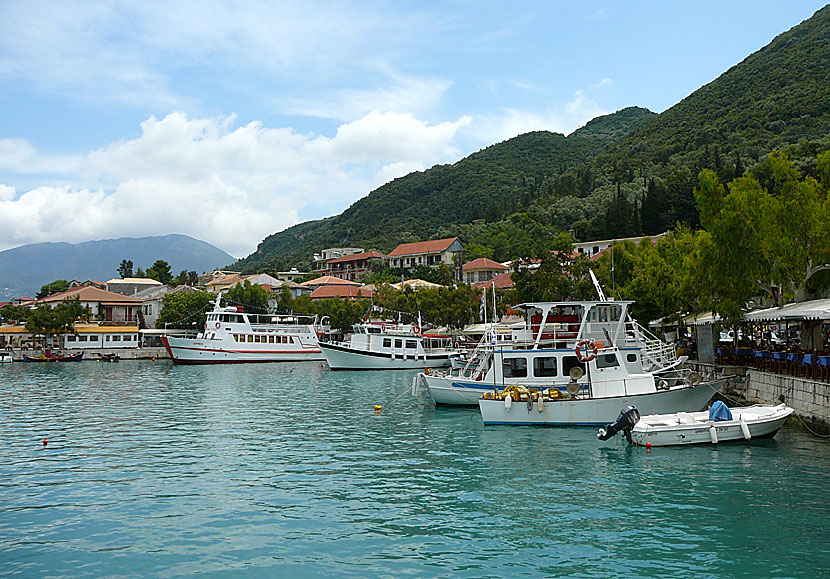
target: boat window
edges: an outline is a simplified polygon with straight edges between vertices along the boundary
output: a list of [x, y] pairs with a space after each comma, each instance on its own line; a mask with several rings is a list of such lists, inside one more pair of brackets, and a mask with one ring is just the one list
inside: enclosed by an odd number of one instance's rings
[[617, 367], [619, 364], [615, 353], [609, 353], [607, 354], [603, 354], [597, 357], [596, 362], [597, 368], [606, 368]]
[[269, 339], [269, 343], [274, 343], [275, 341], [275, 336], [272, 335], [268, 337]]
[[628, 353], [630, 354], [627, 354], [627, 361], [630, 362], [635, 362], [637, 361], [637, 357], [636, 354], [632, 353]]
[[534, 371], [534, 376], [539, 377], [552, 377], [557, 376], [557, 358], [552, 356], [550, 357], [537, 357], [533, 359]]
[[252, 335], [247, 335], [247, 341], [248, 343], [252, 343], [254, 339], [254, 336]]
[[414, 340], [407, 340], [406, 343], [406, 348], [409, 349], [416, 349], [417, 347], [417, 342]]
[[371, 327], [367, 329], [368, 334], [369, 333], [376, 334], [382, 333], [381, 332], [380, 328], [372, 327]]
[[390, 348], [391, 346], [391, 338], [384, 338], [383, 340], [383, 344], [382, 344], [384, 348]]
[[527, 360], [522, 357], [520, 358], [505, 358], [503, 361], [503, 374], [505, 378], [518, 378], [527, 377]]
[[584, 375], [585, 369], [585, 364], [579, 361], [576, 356], [565, 356], [562, 358], [563, 372], [563, 376], [567, 376], [574, 367], [578, 367], [582, 370]]
[[401, 339], [395, 339], [395, 348], [402, 348], [403, 342]]

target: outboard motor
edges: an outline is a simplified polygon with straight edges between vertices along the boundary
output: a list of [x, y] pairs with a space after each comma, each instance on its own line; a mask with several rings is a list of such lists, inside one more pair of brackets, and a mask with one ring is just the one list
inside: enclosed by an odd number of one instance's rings
[[604, 441], [608, 440], [614, 436], [619, 432], [622, 431], [628, 442], [632, 444], [631, 431], [640, 418], [640, 412], [633, 406], [626, 406], [620, 413], [617, 419], [614, 423], [609, 424], [604, 428], [600, 428], [597, 434], [598, 439]]

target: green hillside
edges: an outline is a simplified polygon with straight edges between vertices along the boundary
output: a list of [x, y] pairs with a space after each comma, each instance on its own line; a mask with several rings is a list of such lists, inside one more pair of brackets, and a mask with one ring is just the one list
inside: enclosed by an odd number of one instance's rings
[[[365, 246], [388, 252], [399, 243], [427, 239], [447, 225], [467, 223], [482, 219], [499, 220], [541, 196], [548, 196], [559, 187], [558, 178], [572, 168], [583, 165], [619, 138], [632, 132], [656, 116], [646, 109], [632, 107], [610, 115], [595, 119], [569, 136], [547, 132], [528, 133], [486, 148], [451, 165], [439, 165], [422, 172], [412, 173], [386, 184], [355, 203], [340, 215], [326, 219], [302, 223], [266, 238], [254, 254], [236, 264], [246, 271], [267, 267], [280, 267], [309, 261], [313, 252], [328, 246]], [[590, 181], [573, 186], [590, 190]]]
[[245, 270], [308, 263], [313, 252], [328, 246], [360, 246], [387, 251], [399, 243], [457, 234], [480, 253], [504, 260], [529, 254], [534, 246], [562, 231], [569, 231], [578, 241], [661, 232], [683, 222], [695, 227], [700, 225], [692, 194], [700, 169], [711, 168], [724, 183], [749, 168], [764, 163], [766, 154], [775, 149], [785, 150], [804, 173], [812, 174], [809, 159], [830, 146], [830, 9], [829, 5], [659, 115], [634, 107], [595, 119], [569, 136], [544, 132], [528, 133], [487, 148], [452, 165], [438, 166], [402, 177], [377, 189], [339, 215], [323, 220], [300, 224], [264, 239], [255, 253], [239, 263]]

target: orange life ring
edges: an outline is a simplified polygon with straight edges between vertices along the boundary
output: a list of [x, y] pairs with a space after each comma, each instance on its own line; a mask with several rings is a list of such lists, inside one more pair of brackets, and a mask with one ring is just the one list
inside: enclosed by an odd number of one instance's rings
[[[576, 357], [581, 362], [587, 362], [593, 360], [597, 357], [598, 351], [596, 343], [590, 339], [584, 339], [577, 343], [575, 350]], [[583, 355], [583, 348], [585, 349], [585, 353]]]
[[418, 334], [420, 334], [421, 328], [420, 330], [420, 326], [418, 326], [417, 324], [413, 326], [413, 333], [417, 335]]
[[216, 322], [215, 324], [215, 328], [218, 329], [219, 329], [221, 325], [220, 322]]

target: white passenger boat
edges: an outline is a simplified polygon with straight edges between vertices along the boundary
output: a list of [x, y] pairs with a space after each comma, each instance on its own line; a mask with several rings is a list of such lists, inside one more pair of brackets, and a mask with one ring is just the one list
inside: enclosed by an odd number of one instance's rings
[[204, 329], [194, 338], [163, 336], [162, 341], [174, 364], [203, 364], [324, 360], [323, 355], [318, 344], [318, 334], [326, 333], [329, 329], [317, 321], [316, 316], [307, 316], [247, 313], [238, 307], [220, 307], [220, 299], [218, 296], [213, 311], [208, 313]]
[[[684, 409], [697, 410], [703, 406], [711, 393], [711, 385], [697, 386], [689, 383], [689, 371], [682, 368], [685, 357], [677, 358], [673, 345], [662, 342], [632, 320], [628, 314], [632, 301], [602, 301], [525, 303], [512, 308], [523, 314], [524, 322], [512, 325], [510, 339], [484, 337], [463, 368], [446, 371], [425, 370], [416, 382], [416, 390], [425, 389], [436, 404], [477, 405], [484, 394], [500, 392], [510, 385], [520, 385], [534, 391], [555, 390], [554, 399], [568, 397], [576, 407], [602, 407], [602, 411], [585, 413], [570, 411], [561, 419], [564, 424], [579, 421], [605, 423], [622, 406], [620, 398], [645, 395], [647, 407], [667, 411]], [[549, 420], [547, 412], [535, 415], [534, 422]], [[572, 385], [571, 372], [576, 368], [581, 375]], [[588, 405], [576, 404], [576, 399], [592, 401]], [[602, 404], [596, 399], [617, 398]]]
[[655, 414], [642, 416], [631, 430], [632, 444], [643, 446], [647, 444], [651, 446], [687, 445], [698, 444], [715, 444], [773, 437], [792, 413], [793, 409], [783, 404], [777, 405], [756, 405], [748, 407], [730, 407], [731, 420], [713, 420], [709, 411], [695, 412], [679, 412], [671, 414]]
[[450, 356], [456, 352], [451, 346], [450, 336], [422, 334], [419, 327], [413, 324], [402, 324], [394, 322], [370, 321], [353, 325], [353, 332], [346, 341], [338, 343], [320, 341], [319, 345], [331, 370], [423, 369], [429, 367], [439, 367], [450, 366]]

